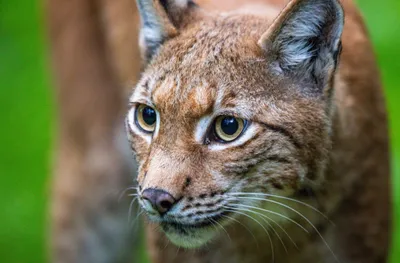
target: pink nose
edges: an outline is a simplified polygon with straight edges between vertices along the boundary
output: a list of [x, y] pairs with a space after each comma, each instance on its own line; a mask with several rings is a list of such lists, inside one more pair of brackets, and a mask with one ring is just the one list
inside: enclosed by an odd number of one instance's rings
[[161, 215], [167, 212], [172, 208], [176, 201], [172, 195], [167, 192], [163, 190], [151, 188], [147, 189], [142, 192], [142, 198], [149, 201], [154, 209], [158, 211]]

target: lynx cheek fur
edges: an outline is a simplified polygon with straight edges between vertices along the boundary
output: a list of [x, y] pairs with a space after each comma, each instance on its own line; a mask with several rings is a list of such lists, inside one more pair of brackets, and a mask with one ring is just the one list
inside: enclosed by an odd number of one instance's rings
[[[360, 17], [351, 1], [323, 0], [293, 0], [279, 13], [282, 1], [254, 1], [258, 5], [231, 10], [230, 1], [220, 1], [211, 8], [209, 2], [137, 0], [142, 23], [140, 43], [146, 67], [130, 99], [130, 107], [126, 120], [128, 134], [139, 164], [138, 185], [139, 202], [151, 222], [161, 227], [161, 231], [148, 227], [148, 243], [153, 262], [364, 262], [384, 262], [387, 256], [389, 219], [388, 168], [388, 150], [386, 118], [381, 88], [370, 45]], [[250, 1], [235, 1], [238, 6]]]

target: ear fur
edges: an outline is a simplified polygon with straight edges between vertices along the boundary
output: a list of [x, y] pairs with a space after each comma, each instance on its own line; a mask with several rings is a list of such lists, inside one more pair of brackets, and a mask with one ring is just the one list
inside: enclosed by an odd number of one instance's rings
[[184, 14], [194, 4], [189, 0], [137, 0], [137, 5], [141, 19], [140, 42], [140, 46], [143, 58], [147, 63], [157, 51], [159, 47], [164, 41], [177, 35], [180, 23]]
[[285, 74], [292, 74], [304, 77], [312, 78], [318, 82], [327, 82], [330, 74], [335, 70], [337, 63], [338, 55], [341, 49], [341, 45], [340, 40], [344, 23], [344, 17], [343, 10], [338, 0], [294, 0], [289, 3], [267, 31], [262, 36], [258, 43], [265, 52], [271, 57], [274, 68], [278, 71]]

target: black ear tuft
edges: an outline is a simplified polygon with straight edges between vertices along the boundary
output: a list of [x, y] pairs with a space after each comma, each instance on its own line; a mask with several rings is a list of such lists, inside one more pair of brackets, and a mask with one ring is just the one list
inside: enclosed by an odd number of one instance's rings
[[167, 0], [160, 0], [160, 2], [164, 9], [165, 10], [167, 11], [169, 7], [169, 4]]
[[339, 59], [342, 51], [342, 42], [340, 41], [339, 40], [338, 47], [334, 53], [333, 56], [334, 61], [335, 65], [335, 69], [336, 69], [339, 63]]
[[142, 56], [146, 62], [150, 61], [151, 59], [165, 40], [174, 37], [178, 32], [180, 22], [187, 11], [191, 6], [191, 1], [187, 0], [137, 0], [137, 4], [141, 20], [140, 45], [142, 53]]
[[340, 53], [341, 46], [340, 41], [344, 23], [343, 10], [338, 0], [293, 0], [278, 17], [270, 28], [262, 37], [259, 42], [260, 46], [273, 57], [278, 70], [287, 74], [293, 74], [301, 76], [313, 78], [317, 81], [324, 81], [325, 76], [335, 69]]

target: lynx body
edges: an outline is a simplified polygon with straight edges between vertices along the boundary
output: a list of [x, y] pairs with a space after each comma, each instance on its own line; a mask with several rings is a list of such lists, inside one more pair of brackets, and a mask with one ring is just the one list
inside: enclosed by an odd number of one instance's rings
[[[140, 43], [146, 67], [130, 99], [130, 108], [127, 119], [127, 130], [139, 164], [138, 185], [139, 202], [152, 222], [161, 226], [162, 231], [148, 229], [150, 250], [154, 262], [294, 262], [383, 262], [386, 255], [388, 223], [388, 172], [385, 112], [378, 78], [366, 34], [352, 3], [344, 2], [345, 13], [337, 0], [293, 0], [279, 14], [279, 6], [269, 3], [220, 12], [189, 1], [152, 1], [138, 0], [142, 21]], [[190, 248], [176, 251], [175, 245]], [[167, 238], [174, 244], [167, 245]], [[337, 225], [332, 225], [327, 216]]]
[[[129, 141], [138, 162], [137, 192], [140, 206], [146, 212], [147, 246], [153, 263], [189, 262], [193, 263], [330, 262], [366, 263], [385, 262], [388, 248], [390, 217], [389, 186], [389, 163], [386, 113], [379, 76], [369, 39], [361, 17], [353, 3], [347, 0], [295, 0], [289, 3], [279, 0], [237, 1], [137, 0], [138, 14], [141, 19], [140, 35], [135, 30], [136, 17], [126, 10], [132, 10], [132, 1], [98, 1], [80, 9], [82, 13], [95, 15], [84, 20], [81, 35], [64, 30], [65, 34], [54, 34], [56, 61], [61, 69], [62, 117], [65, 121], [62, 142], [84, 140], [75, 147], [61, 142], [55, 193], [54, 227], [55, 255], [57, 262], [110, 262], [129, 261], [120, 251], [132, 244], [124, 229], [121, 211], [129, 209], [126, 205], [119, 206], [118, 214], [113, 209], [104, 214], [100, 208], [105, 203], [112, 207], [117, 202], [101, 193], [113, 182], [114, 188], [128, 186], [130, 159], [122, 158], [125, 154], [115, 139], [122, 113], [124, 92], [116, 83], [134, 83], [139, 69], [139, 48], [142, 56], [143, 72], [131, 94], [125, 123]], [[93, 71], [78, 77], [81, 72], [72, 65], [62, 43], [75, 43], [79, 38], [70, 35], [87, 37], [87, 47], [95, 58], [77, 65], [90, 65]], [[73, 87], [91, 88], [93, 93], [86, 93], [91, 111], [79, 110], [72, 94], [79, 93], [77, 89], [68, 89], [72, 79]], [[85, 178], [104, 178], [104, 166], [110, 172], [103, 184], [92, 184], [96, 195], [90, 197], [78, 184]], [[73, 167], [83, 167], [71, 177], [63, 167], [68, 167], [74, 152], [83, 158], [74, 158]], [[117, 240], [119, 245], [105, 246], [106, 242], [95, 242], [92, 236]], [[77, 211], [67, 204], [79, 198], [86, 201], [82, 209]], [[74, 123], [95, 124], [75, 133]], [[113, 222], [119, 231], [105, 231], [107, 223]]]

